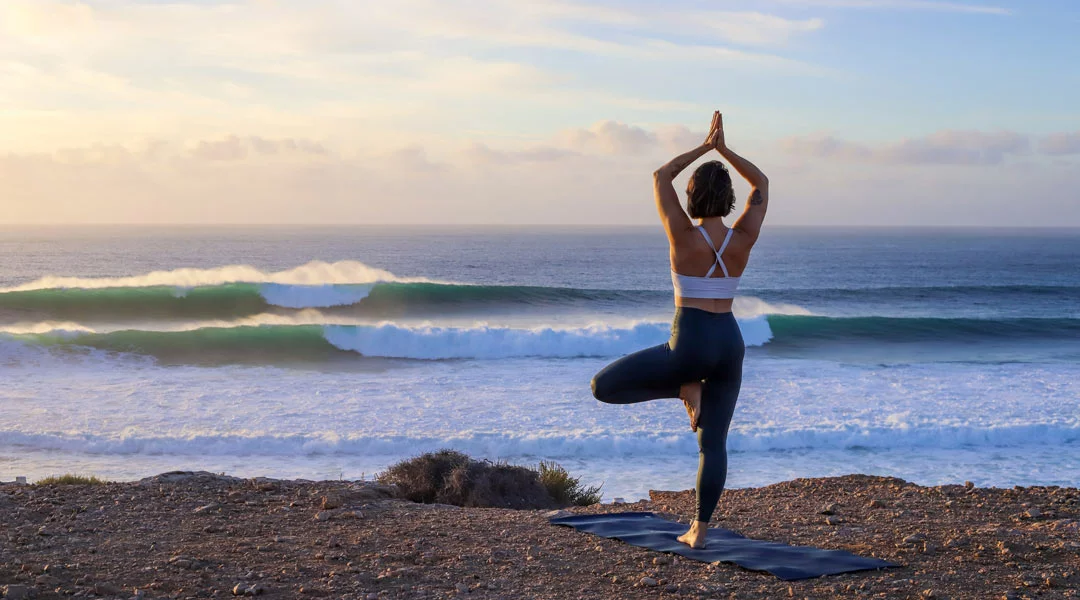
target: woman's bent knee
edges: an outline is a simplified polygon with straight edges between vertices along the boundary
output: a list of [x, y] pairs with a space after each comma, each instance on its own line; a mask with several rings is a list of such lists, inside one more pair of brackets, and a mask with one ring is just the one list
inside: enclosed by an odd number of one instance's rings
[[604, 402], [607, 395], [605, 387], [603, 384], [601, 374], [598, 374], [591, 379], [591, 390], [594, 397], [599, 401]]

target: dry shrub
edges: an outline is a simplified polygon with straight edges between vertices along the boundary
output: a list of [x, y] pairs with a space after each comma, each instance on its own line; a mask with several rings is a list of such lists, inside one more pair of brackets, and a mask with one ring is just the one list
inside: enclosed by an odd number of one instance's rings
[[[582, 503], [582, 499], [593, 499], [589, 504], [599, 501], [599, 488], [584, 488], [563, 469], [554, 463], [542, 463], [539, 469], [507, 464], [475, 460], [457, 451], [444, 450], [426, 454], [394, 464], [378, 477], [379, 482], [397, 486], [403, 496], [413, 501], [427, 503], [436, 502], [467, 507], [489, 507], [519, 509], [540, 509]], [[561, 474], [561, 479], [552, 477], [552, 473]], [[545, 481], [545, 477], [557, 482], [553, 484]]]
[[468, 465], [473, 459], [462, 453], [450, 450], [443, 450], [433, 453], [427, 453], [414, 458], [397, 463], [378, 476], [378, 482], [396, 486], [404, 497], [414, 502], [427, 503], [435, 503], [447, 477], [456, 469]]
[[88, 476], [73, 474], [64, 474], [57, 476], [49, 476], [35, 482], [36, 485], [101, 485], [107, 482], [92, 475]]

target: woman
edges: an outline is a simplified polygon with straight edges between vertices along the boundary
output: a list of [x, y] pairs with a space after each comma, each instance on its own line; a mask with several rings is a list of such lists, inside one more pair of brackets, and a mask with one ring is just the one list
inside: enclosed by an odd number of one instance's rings
[[[654, 173], [654, 197], [668, 237], [676, 308], [671, 337], [667, 343], [623, 357], [601, 370], [592, 381], [593, 394], [602, 403], [627, 404], [663, 398], [682, 398], [690, 418], [691, 429], [698, 433], [699, 457], [696, 518], [688, 532], [677, 539], [695, 548], [704, 548], [707, 528], [724, 486], [727, 468], [726, 439], [740, 389], [744, 346], [740, 330], [731, 311], [734, 294], [760, 231], [768, 203], [768, 181], [762, 171], [726, 147], [721, 114], [715, 112], [706, 143], [675, 158]], [[692, 175], [687, 188], [687, 212], [683, 211], [671, 181], [686, 167], [715, 148], [752, 187], [745, 209], [732, 228], [727, 228], [721, 220], [734, 209], [734, 194], [727, 168], [719, 161], [704, 162]], [[690, 219], [700, 220], [696, 227]]]

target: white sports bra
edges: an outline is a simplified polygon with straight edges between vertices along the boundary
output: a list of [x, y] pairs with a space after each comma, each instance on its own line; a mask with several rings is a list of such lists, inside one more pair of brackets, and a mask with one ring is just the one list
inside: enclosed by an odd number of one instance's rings
[[[729, 228], [722, 244], [719, 249], [713, 249], [717, 259], [705, 276], [700, 277], [678, 274], [672, 268], [672, 280], [675, 296], [679, 297], [699, 299], [733, 299], [741, 277], [730, 277], [722, 256], [732, 236], [732, 229]], [[715, 247], [707, 232], [701, 225], [697, 228], [711, 248]], [[725, 277], [712, 277], [718, 264]]]

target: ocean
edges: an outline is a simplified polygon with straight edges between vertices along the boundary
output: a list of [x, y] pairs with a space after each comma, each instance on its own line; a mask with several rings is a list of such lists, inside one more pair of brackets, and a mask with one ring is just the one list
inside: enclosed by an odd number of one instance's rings
[[[443, 447], [526, 465], [553, 459], [602, 489], [606, 498], [640, 499], [651, 489], [693, 488], [697, 447], [680, 400], [662, 400], [631, 406], [606, 406], [590, 397], [591, 375], [617, 356], [667, 340], [673, 311], [665, 235], [658, 226], [635, 228], [260, 227], [238, 228], [94, 227], [0, 229], [0, 480], [75, 472], [124, 481], [176, 469], [302, 479], [368, 478], [400, 459]], [[748, 346], [743, 387], [729, 438], [729, 487], [757, 486], [795, 478], [860, 473], [896, 476], [922, 484], [964, 482], [995, 486], [1080, 484], [1080, 230], [787, 228], [766, 226], [743, 280], [735, 311]]]

